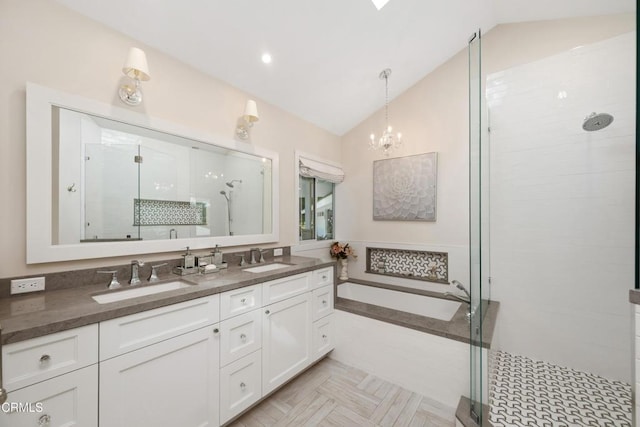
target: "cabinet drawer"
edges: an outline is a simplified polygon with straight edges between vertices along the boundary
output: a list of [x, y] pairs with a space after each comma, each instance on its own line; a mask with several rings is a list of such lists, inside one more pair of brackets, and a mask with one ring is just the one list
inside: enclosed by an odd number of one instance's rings
[[234, 316], [262, 307], [262, 286], [259, 284], [222, 293], [220, 296], [221, 316], [221, 320], [227, 319]]
[[85, 426], [89, 427], [98, 425], [98, 365], [95, 364], [61, 376], [47, 380], [19, 390], [9, 393], [6, 405], [10, 409], [9, 402], [25, 404], [29, 403], [30, 407], [26, 412], [0, 411], [0, 426], [5, 427], [62, 426]]
[[220, 424], [223, 424], [239, 414], [261, 398], [261, 351], [258, 350], [222, 368], [220, 372]]
[[333, 318], [333, 316], [327, 316], [313, 323], [313, 358], [318, 359], [330, 352], [334, 347]]
[[313, 289], [328, 285], [333, 285], [334, 282], [333, 277], [334, 268], [332, 265], [331, 267], [327, 267], [317, 270], [313, 271]]
[[15, 390], [98, 362], [98, 324], [93, 324], [82, 327], [6, 345], [2, 349], [4, 387], [9, 391]]
[[333, 295], [334, 289], [333, 285], [329, 286], [325, 286], [317, 289], [312, 292], [313, 308], [313, 319], [314, 321], [326, 316], [333, 312]]
[[255, 310], [226, 320], [220, 323], [220, 365], [224, 366], [261, 348], [262, 336], [262, 313], [260, 309]]
[[216, 323], [219, 318], [219, 295], [213, 295], [208, 297], [191, 300], [106, 321], [100, 323], [100, 361], [128, 352]]
[[310, 284], [311, 272], [308, 273], [300, 274], [279, 279], [263, 283], [262, 287], [263, 295], [263, 305], [267, 305], [301, 294], [310, 290]]

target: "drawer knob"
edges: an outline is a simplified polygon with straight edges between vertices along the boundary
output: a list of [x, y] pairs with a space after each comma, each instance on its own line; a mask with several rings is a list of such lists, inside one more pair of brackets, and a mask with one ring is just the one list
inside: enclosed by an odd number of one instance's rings
[[323, 334], [322, 337], [325, 341], [327, 339], [327, 335], [325, 334]]
[[327, 301], [326, 300], [322, 300], [322, 304], [325, 305], [327, 304]]
[[244, 305], [246, 305], [246, 298], [243, 298], [239, 301]]
[[218, 328], [214, 328], [213, 331], [214, 334], [218, 334], [220, 332]]
[[240, 339], [244, 342], [246, 341], [247, 337], [244, 333], [240, 335]]
[[40, 358], [39, 360], [41, 364], [49, 362], [51, 359], [50, 355], [46, 354], [43, 354]]
[[323, 275], [322, 278], [323, 280], [327, 280], [328, 277], [325, 275]]
[[51, 420], [51, 416], [47, 414], [43, 414], [38, 420], [38, 425], [41, 426], [47, 426], [50, 424]]
[[240, 389], [244, 391], [245, 387], [246, 389], [246, 384], [243, 382], [241, 382], [240, 385]]
[[265, 313], [265, 314], [269, 315], [270, 314], [270, 310], [266, 310]]

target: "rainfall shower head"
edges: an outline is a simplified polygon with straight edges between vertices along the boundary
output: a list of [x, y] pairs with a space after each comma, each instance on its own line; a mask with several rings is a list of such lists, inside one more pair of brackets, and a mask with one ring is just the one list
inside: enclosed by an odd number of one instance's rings
[[583, 130], [591, 132], [600, 130], [608, 126], [612, 123], [614, 119], [612, 115], [605, 113], [597, 113], [593, 112], [593, 113], [586, 117], [584, 121], [582, 126]]
[[242, 182], [242, 180], [233, 180], [231, 181], [226, 183], [226, 185], [230, 188], [234, 188], [234, 187], [233, 183], [236, 182], [241, 184]]

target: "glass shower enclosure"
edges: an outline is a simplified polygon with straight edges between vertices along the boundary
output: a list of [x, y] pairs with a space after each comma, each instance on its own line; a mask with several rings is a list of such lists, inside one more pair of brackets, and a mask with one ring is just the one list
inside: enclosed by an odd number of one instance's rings
[[470, 330], [470, 388], [469, 392], [470, 406], [470, 417], [478, 425], [482, 425], [483, 413], [483, 405], [487, 400], [486, 368], [487, 364], [486, 354], [483, 350], [483, 322], [490, 295], [489, 208], [489, 152], [487, 120], [483, 116], [485, 99], [481, 63], [481, 30], [470, 36], [468, 50], [469, 76], [469, 248]]

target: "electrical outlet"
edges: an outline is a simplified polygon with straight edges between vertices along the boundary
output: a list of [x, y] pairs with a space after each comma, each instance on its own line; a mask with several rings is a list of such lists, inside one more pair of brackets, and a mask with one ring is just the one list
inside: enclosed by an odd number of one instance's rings
[[273, 256], [275, 257], [284, 255], [283, 254], [283, 248], [275, 248], [273, 251]]
[[26, 293], [45, 290], [45, 277], [32, 277], [34, 278], [17, 279], [11, 280], [11, 294], [17, 294]]

